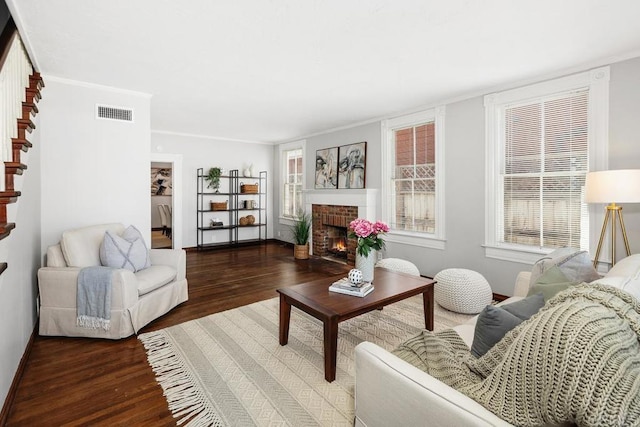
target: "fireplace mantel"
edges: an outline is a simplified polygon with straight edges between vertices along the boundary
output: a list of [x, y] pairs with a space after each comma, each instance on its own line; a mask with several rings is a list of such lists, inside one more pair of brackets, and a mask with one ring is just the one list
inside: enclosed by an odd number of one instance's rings
[[305, 204], [305, 211], [310, 214], [312, 204], [331, 205], [358, 206], [358, 217], [365, 218], [372, 220], [376, 220], [377, 199], [379, 190], [375, 189], [354, 189], [350, 190], [304, 190]]

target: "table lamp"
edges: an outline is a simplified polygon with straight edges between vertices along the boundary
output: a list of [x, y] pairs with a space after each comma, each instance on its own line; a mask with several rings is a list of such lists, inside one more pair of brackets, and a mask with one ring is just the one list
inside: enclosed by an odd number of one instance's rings
[[622, 207], [616, 203], [640, 203], [640, 170], [610, 170], [587, 173], [585, 184], [585, 202], [590, 203], [607, 203], [604, 221], [594, 260], [594, 268], [597, 265], [608, 223], [611, 223], [611, 266], [615, 265], [616, 237], [617, 221], [620, 225], [627, 256], [631, 255], [622, 213]]

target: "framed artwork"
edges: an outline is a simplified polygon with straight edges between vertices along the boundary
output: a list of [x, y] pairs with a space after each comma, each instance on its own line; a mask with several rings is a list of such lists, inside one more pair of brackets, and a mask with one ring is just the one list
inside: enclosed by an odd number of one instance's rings
[[361, 189], [365, 188], [366, 166], [366, 142], [361, 142], [339, 147], [338, 180], [338, 188], [343, 189]]
[[336, 189], [338, 182], [338, 147], [323, 149], [316, 151], [315, 189]]
[[151, 167], [151, 196], [168, 196], [172, 195], [172, 168], [157, 168]]

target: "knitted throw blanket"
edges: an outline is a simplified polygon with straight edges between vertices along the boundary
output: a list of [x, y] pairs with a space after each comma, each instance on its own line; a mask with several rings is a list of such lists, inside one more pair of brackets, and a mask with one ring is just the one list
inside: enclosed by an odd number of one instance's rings
[[77, 326], [92, 329], [102, 328], [103, 330], [108, 331], [111, 325], [110, 321], [112, 285], [112, 273], [115, 268], [100, 266], [83, 267], [79, 272], [77, 280], [76, 307], [77, 305], [77, 318], [76, 322]]
[[608, 286], [583, 284], [564, 291], [551, 300], [534, 316], [507, 333], [503, 339], [480, 358], [473, 357], [461, 338], [452, 329], [435, 334], [426, 331], [402, 344], [393, 352], [398, 356], [472, 398], [509, 423], [524, 426], [534, 426], [572, 422], [582, 426], [640, 426], [640, 303], [629, 294]]

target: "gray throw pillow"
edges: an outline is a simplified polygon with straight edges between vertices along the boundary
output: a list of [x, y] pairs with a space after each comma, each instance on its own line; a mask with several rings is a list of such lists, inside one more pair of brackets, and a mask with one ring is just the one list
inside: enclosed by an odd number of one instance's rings
[[568, 281], [566, 277], [558, 266], [552, 266], [541, 276], [538, 279], [530, 288], [528, 296], [534, 295], [542, 292], [545, 302], [554, 297], [558, 293], [578, 283]]
[[544, 306], [545, 302], [544, 297], [542, 293], [537, 293], [537, 294], [529, 296], [519, 301], [508, 304], [501, 305], [500, 307], [517, 317], [525, 321], [535, 314]]
[[100, 248], [100, 259], [103, 266], [118, 268], [123, 268], [135, 272], [148, 268], [151, 265], [149, 253], [141, 233], [133, 226], [129, 226], [124, 232], [122, 237], [109, 231], [105, 231], [105, 236]]
[[481, 357], [498, 342], [503, 338], [505, 334], [523, 321], [522, 319], [497, 306], [487, 305], [479, 315], [476, 323], [473, 342], [471, 348], [471, 353], [476, 357]]

